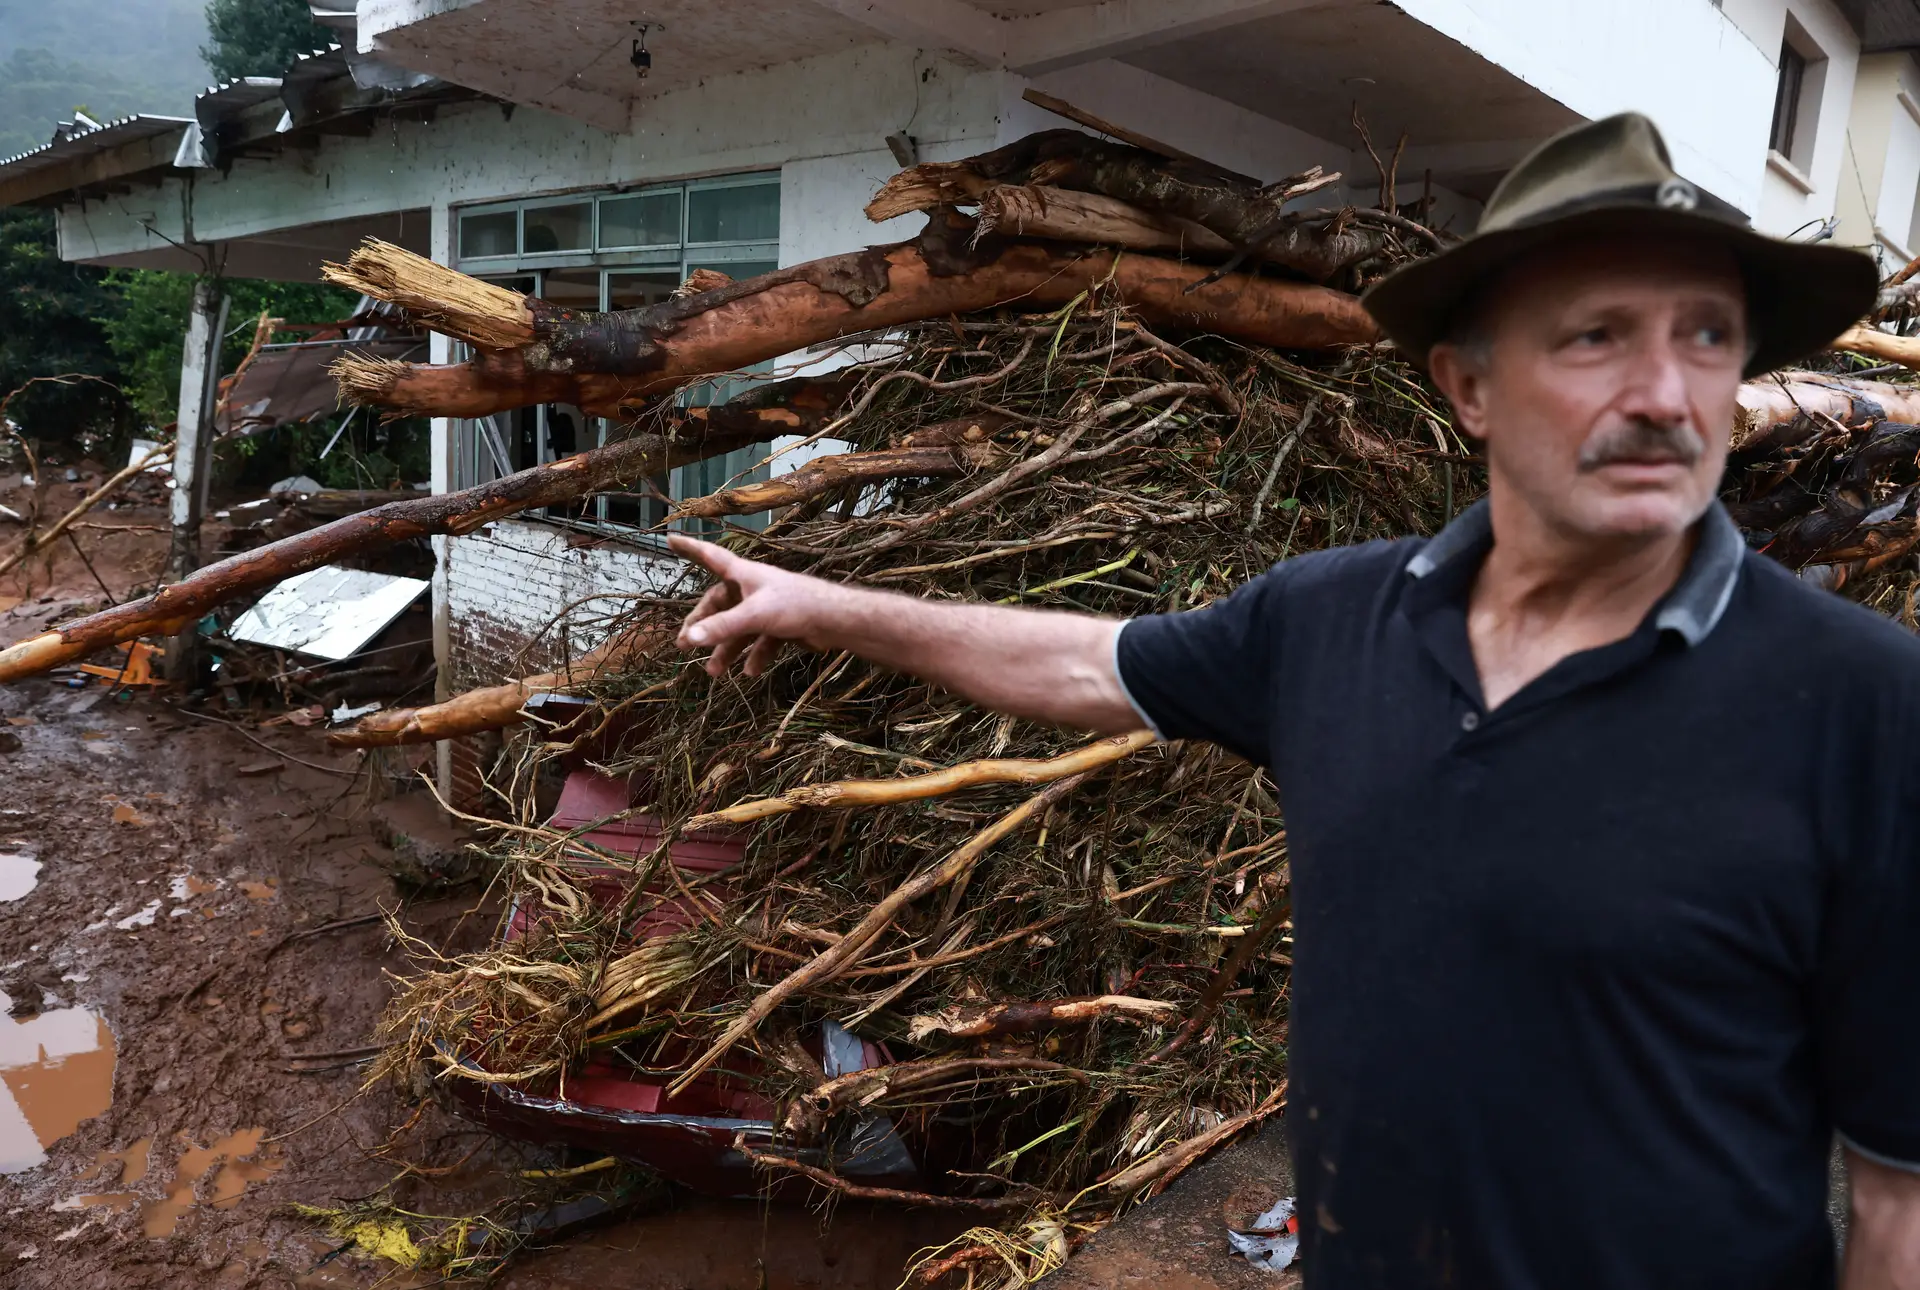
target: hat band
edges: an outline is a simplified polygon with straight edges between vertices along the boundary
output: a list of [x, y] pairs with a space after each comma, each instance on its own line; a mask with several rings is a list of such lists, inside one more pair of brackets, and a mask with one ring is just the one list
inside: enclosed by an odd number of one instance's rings
[[1482, 233], [1533, 227], [1600, 210], [1655, 210], [1694, 215], [1742, 228], [1751, 226], [1747, 216], [1736, 207], [1680, 178], [1673, 177], [1656, 184], [1641, 184], [1593, 192], [1549, 207], [1497, 228], [1482, 228]]

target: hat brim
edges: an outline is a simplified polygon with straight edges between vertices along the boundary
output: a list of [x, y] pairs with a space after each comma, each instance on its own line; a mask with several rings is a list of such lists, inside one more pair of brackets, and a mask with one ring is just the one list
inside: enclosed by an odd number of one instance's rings
[[1867, 255], [1843, 247], [1782, 241], [1712, 216], [1685, 211], [1633, 206], [1592, 209], [1549, 221], [1480, 234], [1437, 255], [1411, 263], [1375, 285], [1364, 296], [1363, 305], [1404, 355], [1424, 367], [1430, 350], [1445, 337], [1461, 311], [1493, 277], [1524, 254], [1560, 243], [1607, 235], [1697, 239], [1726, 245], [1741, 267], [1748, 299], [1749, 321], [1758, 343], [1744, 373], [1749, 376], [1776, 369], [1820, 350], [1871, 311], [1878, 288], [1878, 269]]

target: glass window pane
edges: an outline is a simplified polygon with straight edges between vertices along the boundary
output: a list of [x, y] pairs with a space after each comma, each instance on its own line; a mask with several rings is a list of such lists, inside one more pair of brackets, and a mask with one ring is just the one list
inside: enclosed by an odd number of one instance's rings
[[677, 191], [607, 199], [600, 203], [600, 247], [605, 248], [631, 248], [678, 244], [681, 239], [681, 217], [682, 193]]
[[598, 269], [549, 270], [545, 273], [540, 293], [543, 299], [567, 309], [585, 312], [598, 311], [600, 306], [600, 274]]
[[680, 284], [679, 274], [672, 271], [651, 271], [647, 272], [616, 272], [608, 274], [608, 290], [609, 308], [615, 310], [631, 309], [657, 304], [667, 299]]
[[687, 242], [698, 243], [776, 240], [779, 235], [779, 185], [773, 184], [695, 190], [689, 193]]
[[489, 213], [462, 215], [460, 219], [460, 257], [510, 256], [516, 253], [517, 214], [513, 210]]
[[592, 244], [592, 202], [581, 202], [572, 204], [527, 208], [524, 213], [525, 223], [525, 252], [529, 254], [590, 249]]

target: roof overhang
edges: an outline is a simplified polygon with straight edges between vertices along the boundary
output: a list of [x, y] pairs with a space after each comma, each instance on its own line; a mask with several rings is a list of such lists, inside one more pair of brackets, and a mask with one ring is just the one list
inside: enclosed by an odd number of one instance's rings
[[0, 161], [0, 206], [45, 203], [53, 195], [76, 191], [125, 188], [130, 181], [172, 168], [184, 132], [195, 123], [189, 119], [166, 116], [135, 115], [88, 129], [70, 130], [41, 148]]
[[54, 206], [130, 191], [137, 184], [158, 182], [169, 175], [228, 166], [239, 157], [272, 155], [293, 147], [312, 146], [319, 136], [334, 134], [367, 135], [383, 120], [430, 118], [442, 105], [485, 97], [473, 89], [371, 63], [336, 46], [296, 59], [279, 78], [245, 78], [213, 86], [195, 99], [193, 118], [140, 115], [89, 128], [64, 124], [52, 143], [0, 162], [0, 205]]
[[1837, 0], [1838, 7], [1860, 35], [1863, 52], [1868, 53], [1920, 49], [1920, 0]]

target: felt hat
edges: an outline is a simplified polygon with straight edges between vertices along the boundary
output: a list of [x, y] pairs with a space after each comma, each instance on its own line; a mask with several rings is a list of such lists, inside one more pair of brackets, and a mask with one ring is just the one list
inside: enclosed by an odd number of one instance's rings
[[1665, 142], [1651, 120], [1637, 113], [1625, 113], [1571, 128], [1542, 144], [1508, 173], [1487, 202], [1474, 235], [1437, 255], [1410, 263], [1368, 290], [1362, 302], [1389, 338], [1411, 360], [1424, 364], [1431, 347], [1445, 336], [1460, 311], [1497, 272], [1527, 250], [1598, 234], [1707, 238], [1727, 245], [1741, 266], [1757, 348], [1747, 366], [1747, 375], [1768, 371], [1823, 348], [1873, 308], [1879, 273], [1872, 258], [1854, 249], [1779, 240], [1756, 232], [1738, 210], [1675, 173]]

